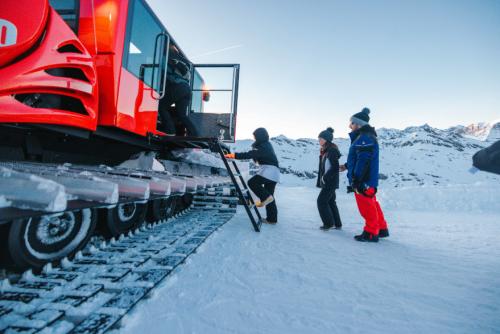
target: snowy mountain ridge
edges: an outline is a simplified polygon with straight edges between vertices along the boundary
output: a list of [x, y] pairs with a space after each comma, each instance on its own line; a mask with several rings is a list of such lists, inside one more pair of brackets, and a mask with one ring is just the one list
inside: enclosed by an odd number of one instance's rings
[[475, 139], [483, 141], [492, 142], [500, 140], [500, 121], [489, 123], [482, 122], [473, 124], [463, 127], [456, 127], [458, 133], [468, 138]]
[[[409, 127], [403, 130], [382, 128], [377, 130], [381, 149], [381, 166], [380, 170], [382, 181], [385, 185], [389, 184], [394, 187], [407, 186], [442, 185], [470, 184], [478, 182], [500, 182], [500, 177], [486, 173], [471, 174], [469, 170], [472, 165], [472, 157], [474, 153], [500, 139], [500, 123], [487, 124], [483, 123], [467, 126], [459, 126], [446, 129], [439, 129], [426, 125]], [[319, 146], [316, 139], [302, 138], [297, 140], [288, 138], [284, 134], [270, 139], [279, 159], [283, 175], [283, 182], [290, 184], [312, 183], [317, 175]], [[347, 138], [337, 138], [333, 141], [338, 145], [342, 155], [341, 162], [345, 161], [350, 142]], [[239, 140], [233, 147], [236, 152], [248, 150], [253, 140]], [[341, 178], [345, 183], [345, 176]]]

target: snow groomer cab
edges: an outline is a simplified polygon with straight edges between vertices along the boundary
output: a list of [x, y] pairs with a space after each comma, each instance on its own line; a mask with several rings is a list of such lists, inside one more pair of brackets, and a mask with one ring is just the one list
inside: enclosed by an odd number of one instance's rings
[[[188, 184], [171, 179], [169, 190], [153, 187], [150, 179], [162, 177], [150, 171], [140, 177], [110, 168], [142, 152], [154, 152], [158, 158], [168, 159], [173, 148], [204, 147], [205, 139], [234, 142], [235, 138], [238, 92], [239, 64], [193, 64], [145, 0], [1, 0], [0, 7], [0, 234], [3, 255], [12, 259], [17, 266], [40, 268], [43, 264], [72, 255], [86, 244], [98, 224], [109, 236], [117, 236], [139, 226], [147, 216], [157, 217], [172, 209], [170, 193], [186, 191]], [[191, 92], [191, 98], [185, 113], [198, 130], [197, 138], [186, 138], [181, 124], [175, 123], [176, 131], [169, 133], [159, 112], [160, 101], [171, 94], [168, 83], [172, 72], [171, 63], [174, 58], [184, 59], [188, 69], [185, 79]]]

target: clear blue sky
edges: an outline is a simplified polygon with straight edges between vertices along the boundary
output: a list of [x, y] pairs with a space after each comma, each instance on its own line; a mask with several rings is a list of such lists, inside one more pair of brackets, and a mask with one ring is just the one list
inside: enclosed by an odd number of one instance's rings
[[[236, 62], [241, 64], [240, 94], [237, 139], [250, 138], [254, 128], [265, 126], [272, 135], [284, 134], [292, 138], [314, 137], [327, 126], [335, 127], [336, 136], [346, 136], [349, 117], [366, 105], [371, 109], [372, 124], [377, 127], [403, 128], [412, 125], [428, 124], [442, 128], [454, 125], [500, 119], [500, 0], [356, 0], [352, 1], [322, 0], [211, 0], [207, 1], [193, 0], [147, 0], [184, 51], [195, 62]], [[230, 48], [222, 52], [198, 56], [225, 48]]]

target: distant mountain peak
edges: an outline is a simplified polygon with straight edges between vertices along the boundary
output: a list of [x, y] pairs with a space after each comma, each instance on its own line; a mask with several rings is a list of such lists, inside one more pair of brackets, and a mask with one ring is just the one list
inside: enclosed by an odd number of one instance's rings
[[461, 134], [465, 137], [482, 141], [489, 141], [500, 140], [500, 121], [499, 121], [489, 123], [485, 122], [474, 123], [469, 125], [462, 128]]
[[272, 139], [279, 140], [284, 140], [289, 139], [288, 137], [282, 134], [279, 135], [275, 137], [270, 138]]
[[[446, 184], [455, 183], [471, 183], [493, 177], [486, 174], [471, 175], [468, 171], [471, 166], [473, 154], [480, 149], [490, 145], [490, 141], [500, 140], [500, 121], [491, 123], [479, 123], [468, 126], [457, 126], [446, 129], [438, 129], [426, 124], [409, 127], [403, 130], [398, 129], [382, 128], [377, 129], [379, 143], [381, 147], [380, 154], [380, 172], [385, 175], [384, 184], [389, 184], [395, 187], [405, 186]], [[283, 134], [270, 139], [277, 155], [285, 182], [297, 182], [314, 183], [317, 175], [319, 150], [318, 138], [310, 138], [292, 139]], [[349, 150], [350, 140], [346, 138], [335, 138], [334, 142], [337, 144], [342, 154], [341, 163], [344, 163]], [[239, 140], [232, 146], [237, 153], [251, 149], [252, 140]], [[486, 137], [486, 141], [479, 141], [477, 135]], [[344, 174], [341, 181], [346, 185]]]

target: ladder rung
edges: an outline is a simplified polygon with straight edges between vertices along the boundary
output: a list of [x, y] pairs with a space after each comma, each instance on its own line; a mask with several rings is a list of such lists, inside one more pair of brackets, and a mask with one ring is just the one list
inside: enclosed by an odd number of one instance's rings
[[[256, 207], [249, 192], [248, 186], [247, 185], [238, 166], [234, 160], [229, 160], [229, 161], [225, 158], [223, 148], [222, 150], [221, 144], [217, 142], [218, 151], [226, 167], [228, 173], [231, 178], [241, 200], [245, 206], [247, 213], [256, 232], [259, 232], [261, 223], [260, 221], [261, 217], [259, 211], [255, 208], [255, 213], [257, 217], [255, 218], [251, 210]], [[231, 167], [231, 162], [235, 170]], [[235, 179], [239, 176], [239, 180]]]

